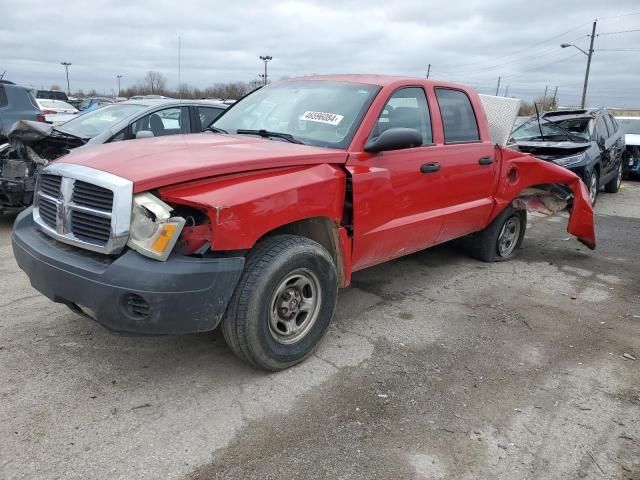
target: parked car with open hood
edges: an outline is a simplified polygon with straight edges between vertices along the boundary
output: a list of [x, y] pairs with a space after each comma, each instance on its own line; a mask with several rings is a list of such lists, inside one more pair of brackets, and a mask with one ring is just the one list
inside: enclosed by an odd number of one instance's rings
[[623, 157], [623, 172], [625, 176], [640, 176], [640, 117], [615, 117], [625, 134], [625, 151]]
[[40, 108], [45, 118], [45, 123], [58, 124], [64, 123], [74, 118], [78, 113], [78, 109], [66, 102], [60, 100], [42, 99], [36, 99], [36, 103]]
[[[483, 261], [505, 261], [516, 255], [525, 235], [529, 197], [542, 202], [552, 194], [534, 186], [564, 183], [573, 193], [568, 230], [590, 249], [595, 248], [593, 212], [586, 189], [574, 172], [505, 147], [520, 103], [507, 98], [483, 98], [468, 86], [432, 80], [374, 75], [341, 75], [292, 79], [267, 85], [238, 101], [210, 127], [210, 132], [104, 145], [75, 151], [42, 169], [34, 206], [17, 216], [12, 238], [14, 255], [36, 290], [115, 331], [138, 334], [178, 334], [204, 332], [220, 326], [231, 351], [250, 364], [268, 370], [281, 370], [310, 357], [328, 329], [336, 307], [338, 288], [348, 286], [353, 272], [460, 237], [469, 238], [471, 255]], [[504, 121], [487, 120], [504, 111], [511, 112]], [[501, 101], [509, 108], [496, 108]]]
[[201, 132], [213, 122], [228, 106], [223, 104], [199, 100], [142, 100], [111, 104], [81, 115], [74, 115], [74, 118], [61, 125], [53, 125], [27, 121], [17, 122], [8, 134], [10, 145], [5, 146], [4, 151], [0, 151], [0, 213], [5, 210], [19, 210], [31, 205], [36, 177], [40, 169], [49, 162], [79, 147], [84, 147], [139, 138]]
[[606, 192], [617, 193], [622, 180], [622, 158], [625, 146], [624, 134], [613, 116], [605, 109], [577, 110], [546, 112], [538, 119], [534, 117], [512, 131], [512, 140], [516, 143], [519, 150], [564, 167], [576, 173], [587, 185], [592, 203], [595, 203], [600, 188], [604, 187]]

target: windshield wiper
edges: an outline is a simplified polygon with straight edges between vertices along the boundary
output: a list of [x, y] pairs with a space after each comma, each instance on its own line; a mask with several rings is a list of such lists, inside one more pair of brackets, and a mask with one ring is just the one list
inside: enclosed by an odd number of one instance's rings
[[255, 130], [244, 129], [240, 129], [235, 132], [238, 134], [250, 134], [257, 135], [264, 138], [271, 138], [269, 137], [281, 138], [291, 143], [299, 144], [303, 144], [303, 143], [290, 134], [285, 133], [268, 131], [263, 129]]
[[210, 125], [205, 130], [211, 131], [215, 133], [220, 133], [225, 134], [229, 133], [226, 130]]

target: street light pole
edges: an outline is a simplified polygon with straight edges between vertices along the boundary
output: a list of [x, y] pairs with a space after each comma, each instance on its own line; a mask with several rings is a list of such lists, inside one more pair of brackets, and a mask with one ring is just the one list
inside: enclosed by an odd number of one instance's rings
[[70, 97], [71, 94], [70, 93], [69, 78], [68, 67], [72, 65], [72, 63], [68, 62], [61, 62], [61, 66], [62, 64], [64, 66], [66, 71], [67, 87], [67, 93]]
[[121, 86], [120, 82], [122, 77], [122, 75], [117, 75], [118, 89], [118, 97], [120, 97], [121, 91]]
[[267, 71], [267, 63], [273, 58], [270, 56], [262, 56], [258, 57], [264, 62], [264, 85], [267, 85], [267, 78], [268, 80]]
[[561, 44], [561, 48], [573, 47], [577, 49], [581, 52], [587, 56], [587, 64], [585, 74], [582, 97], [581, 102], [581, 108], [585, 108], [586, 100], [586, 96], [588, 84], [589, 75], [590, 71], [590, 66], [594, 50], [593, 48], [597, 23], [596, 19], [593, 24], [589, 50], [588, 53], [578, 46], [571, 44]]

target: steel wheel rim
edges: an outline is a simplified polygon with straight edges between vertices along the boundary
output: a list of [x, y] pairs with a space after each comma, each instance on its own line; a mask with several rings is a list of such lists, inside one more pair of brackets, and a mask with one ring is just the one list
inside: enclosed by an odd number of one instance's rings
[[517, 245], [521, 229], [521, 223], [519, 218], [515, 216], [511, 216], [504, 224], [498, 237], [498, 254], [502, 257], [507, 257], [514, 251]]
[[319, 281], [316, 275], [306, 268], [300, 268], [288, 274], [280, 283], [272, 296], [269, 306], [269, 330], [273, 339], [282, 344], [288, 345], [296, 343], [308, 334], [318, 318], [322, 298], [322, 293]]
[[592, 204], [596, 202], [595, 201], [597, 193], [597, 174], [593, 171], [590, 178], [589, 193], [590, 200]]

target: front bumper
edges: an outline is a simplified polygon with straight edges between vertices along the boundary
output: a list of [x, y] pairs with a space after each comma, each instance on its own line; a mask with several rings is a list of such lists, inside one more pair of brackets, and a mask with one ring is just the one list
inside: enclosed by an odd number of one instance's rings
[[32, 208], [17, 216], [12, 237], [13, 251], [19, 266], [29, 276], [32, 286], [53, 301], [66, 304], [79, 313], [90, 316], [108, 329], [118, 333], [161, 335], [201, 332], [214, 329], [221, 320], [244, 267], [244, 257], [236, 257], [204, 259], [173, 255], [165, 262], [149, 259], [130, 249], [117, 258], [90, 252], [62, 244], [39, 232], [32, 219]]

